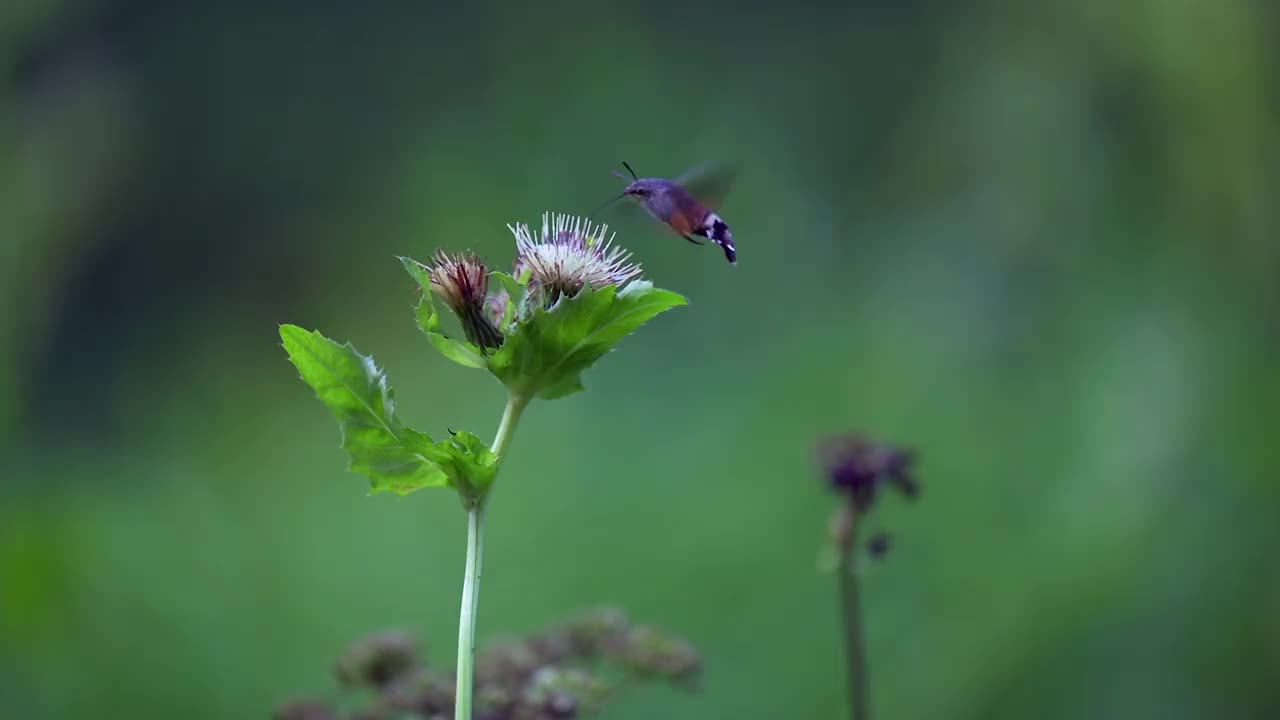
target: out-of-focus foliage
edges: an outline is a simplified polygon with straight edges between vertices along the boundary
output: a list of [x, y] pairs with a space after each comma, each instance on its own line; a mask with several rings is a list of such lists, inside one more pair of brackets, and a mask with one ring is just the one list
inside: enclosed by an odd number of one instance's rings
[[654, 689], [609, 709], [613, 717], [820, 717], [843, 712], [834, 585], [815, 568], [829, 503], [810, 452], [815, 438], [856, 428], [917, 448], [926, 491], [907, 513], [888, 503], [875, 517], [900, 540], [863, 585], [878, 715], [888, 718], [1268, 717], [1280, 706], [1280, 577], [1274, 570], [1280, 500], [1280, 292], [1280, 5], [1257, 0], [824, 3], [436, 4], [113, 2], [12, 2], [0, 10], [0, 276], [4, 300], [0, 431], [7, 459], [0, 487], [0, 696], [10, 717], [260, 717], [292, 691], [326, 686], [329, 657], [372, 628], [407, 624], [431, 639], [453, 637], [464, 533], [462, 513], [431, 496], [371, 496], [344, 471], [334, 429], [282, 354], [275, 331], [284, 320], [378, 349], [411, 425], [434, 433], [495, 425], [505, 397], [493, 379], [455, 368], [407, 328], [416, 291], [394, 260], [443, 246], [508, 257], [507, 221], [552, 207], [588, 211], [620, 189], [608, 171], [627, 159], [643, 174], [670, 177], [708, 158], [733, 161], [743, 169], [721, 213], [734, 229], [739, 266], [641, 220], [614, 225], [651, 280], [690, 299], [590, 372], [591, 391], [526, 412], [489, 517], [480, 635], [533, 628], [580, 605], [609, 601], [686, 634], [705, 655], [704, 691], [691, 701]]
[[[644, 681], [663, 682], [674, 688], [696, 689], [701, 669], [698, 653], [685, 640], [655, 627], [634, 623], [617, 608], [596, 608], [523, 637], [508, 637], [481, 650], [476, 659], [476, 716], [498, 720], [559, 720], [602, 716], [605, 706], [617, 703]], [[411, 634], [386, 630], [358, 640], [344, 652], [334, 669], [343, 691], [337, 700], [302, 696], [278, 707], [272, 716], [280, 720], [313, 720], [347, 718], [378, 720], [406, 717], [445, 718], [454, 714], [454, 677], [451, 670], [434, 667], [421, 656]]]

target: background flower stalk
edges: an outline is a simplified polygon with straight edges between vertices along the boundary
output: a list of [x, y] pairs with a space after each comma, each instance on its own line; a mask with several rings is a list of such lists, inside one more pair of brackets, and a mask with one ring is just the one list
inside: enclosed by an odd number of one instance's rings
[[[829, 486], [841, 500], [833, 512], [829, 528], [831, 542], [836, 554], [835, 570], [837, 574], [851, 720], [870, 720], [872, 709], [860, 583], [859, 554], [867, 515], [884, 487], [892, 487], [911, 500], [918, 495], [919, 485], [913, 474], [914, 455], [911, 451], [871, 441], [858, 433], [828, 439], [819, 445], [819, 455]], [[889, 535], [879, 532], [872, 535], [866, 546], [868, 556], [879, 559], [889, 551]]]

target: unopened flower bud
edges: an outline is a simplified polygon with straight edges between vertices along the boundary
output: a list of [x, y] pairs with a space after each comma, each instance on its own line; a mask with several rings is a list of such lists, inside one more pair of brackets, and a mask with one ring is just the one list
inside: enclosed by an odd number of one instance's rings
[[502, 345], [503, 335], [490, 318], [488, 306], [488, 270], [479, 256], [469, 253], [452, 255], [440, 249], [435, 255], [433, 265], [429, 268], [431, 291], [442, 299], [458, 317], [468, 340], [482, 348], [496, 348]]

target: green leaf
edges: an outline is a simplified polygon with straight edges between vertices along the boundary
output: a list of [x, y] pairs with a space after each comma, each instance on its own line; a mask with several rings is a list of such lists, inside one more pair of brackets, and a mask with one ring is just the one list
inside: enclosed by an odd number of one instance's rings
[[495, 271], [489, 275], [498, 281], [507, 294], [507, 301], [500, 326], [505, 332], [517, 314], [517, 309], [522, 307], [528, 292], [527, 283], [528, 270], [523, 275], [526, 279], [524, 283], [501, 271]]
[[471, 433], [461, 431], [452, 434], [450, 441], [433, 444], [426, 453], [448, 476], [452, 482], [465, 497], [476, 498], [484, 494], [496, 477], [498, 458], [481, 439]]
[[538, 397], [545, 399], [556, 399], [577, 393], [585, 389], [579, 375], [574, 375], [565, 378], [562, 382], [544, 387], [538, 392]]
[[563, 298], [548, 310], [537, 308], [527, 318], [523, 317], [498, 351], [489, 357], [489, 368], [512, 392], [528, 396], [535, 395], [548, 399], [566, 396], [582, 389], [580, 374], [613, 348], [619, 342], [658, 314], [688, 302], [675, 292], [656, 289], [648, 282], [633, 282], [620, 293], [615, 286], [596, 291], [586, 288], [573, 298]]
[[440, 321], [430, 299], [424, 295], [416, 309], [420, 328], [437, 351], [454, 362], [465, 367], [482, 369], [486, 367], [485, 359], [479, 347], [470, 342], [451, 338], [438, 331]]
[[485, 368], [486, 364], [484, 356], [479, 347], [470, 342], [449, 337], [443, 333], [439, 314], [435, 309], [430, 288], [430, 277], [424, 265], [408, 257], [400, 257], [403, 266], [419, 285], [422, 291], [422, 296], [414, 309], [418, 326], [434, 347], [445, 357], [462, 366], [472, 368]]
[[403, 427], [396, 415], [394, 393], [388, 384], [385, 372], [376, 366], [372, 358], [360, 354], [349, 343], [341, 345], [316, 332], [309, 332], [299, 327], [285, 324], [280, 327], [280, 334], [285, 348], [304, 381], [314, 389], [318, 397], [337, 419], [342, 437], [342, 447], [350, 456], [349, 469], [365, 476], [372, 482], [372, 492], [393, 492], [403, 495], [421, 488], [448, 485], [451, 477], [427, 456], [435, 447], [428, 435]]
[[527, 279], [523, 283], [510, 275], [499, 271], [490, 272], [490, 277], [496, 279], [508, 293], [511, 301], [517, 305], [522, 302], [527, 291], [527, 281], [528, 271], [523, 275]]
[[428, 334], [428, 339], [437, 350], [447, 358], [462, 366], [471, 368], [482, 369], [486, 367], [485, 360], [478, 347], [471, 343], [447, 337], [442, 334]]

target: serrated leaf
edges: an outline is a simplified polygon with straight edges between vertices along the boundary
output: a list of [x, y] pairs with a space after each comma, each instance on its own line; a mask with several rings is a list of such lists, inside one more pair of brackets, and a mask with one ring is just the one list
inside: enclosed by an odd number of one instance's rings
[[645, 280], [635, 280], [631, 282], [618, 293], [619, 299], [625, 299], [645, 294], [654, 289], [652, 282]]
[[406, 256], [399, 256], [398, 258], [408, 273], [417, 283], [424, 292], [429, 292], [430, 288], [430, 275], [426, 265]]
[[557, 399], [583, 391], [585, 389], [581, 380], [580, 375], [573, 375], [565, 378], [562, 382], [541, 388], [538, 392], [538, 397], [544, 399]]
[[478, 347], [471, 343], [451, 338], [438, 333], [432, 333], [427, 336], [434, 347], [445, 357], [462, 366], [471, 368], [482, 369], [486, 367], [486, 362]]
[[550, 398], [561, 397], [582, 390], [580, 374], [613, 348], [621, 340], [658, 314], [687, 302], [683, 297], [673, 292], [653, 288], [649, 283], [633, 283], [622, 292], [611, 286], [595, 292], [588, 287], [572, 298], [563, 298], [549, 310], [537, 309], [521, 320], [500, 349], [489, 358], [489, 369], [514, 393]]
[[342, 437], [342, 447], [350, 456], [349, 469], [370, 479], [373, 492], [393, 492], [403, 495], [421, 488], [449, 485], [449, 475], [425, 455], [433, 446], [430, 436], [402, 426], [396, 415], [394, 393], [383, 370], [377, 367], [372, 358], [361, 354], [350, 344], [338, 344], [317, 332], [286, 324], [280, 327], [280, 336], [291, 360], [305, 381], [337, 419]]
[[465, 367], [482, 369], [486, 367], [485, 359], [478, 346], [470, 342], [449, 337], [439, 330], [440, 326], [439, 313], [435, 310], [432, 299], [425, 292], [423, 297], [415, 308], [419, 328], [435, 349], [448, 359]]
[[498, 458], [480, 438], [470, 432], [461, 431], [452, 433], [451, 440], [434, 444], [426, 454], [433, 461], [446, 473], [454, 485], [467, 497], [477, 497], [485, 492], [496, 476]]
[[414, 308], [418, 326], [436, 350], [448, 359], [462, 366], [472, 368], [485, 368], [486, 364], [484, 356], [479, 347], [467, 341], [449, 337], [443, 333], [439, 314], [436, 310], [430, 288], [430, 276], [424, 265], [408, 257], [400, 257], [402, 264], [411, 277], [415, 279], [422, 291], [422, 295], [418, 303]]

